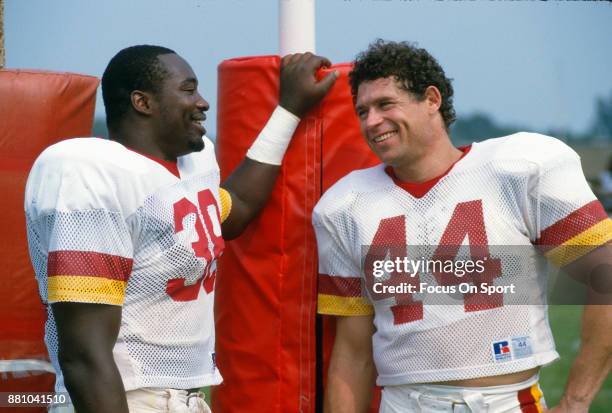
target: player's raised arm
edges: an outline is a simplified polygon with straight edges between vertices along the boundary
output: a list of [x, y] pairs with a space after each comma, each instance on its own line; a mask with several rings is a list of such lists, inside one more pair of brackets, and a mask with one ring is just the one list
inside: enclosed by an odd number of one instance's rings
[[239, 235], [263, 207], [270, 195], [285, 152], [301, 117], [325, 96], [337, 78], [337, 73], [333, 72], [318, 82], [314, 74], [320, 67], [327, 67], [331, 64], [328, 59], [309, 53], [286, 55], [281, 61], [279, 105], [249, 150], [247, 156], [221, 186], [231, 195], [231, 207], [229, 215], [222, 225], [224, 239], [231, 239]]

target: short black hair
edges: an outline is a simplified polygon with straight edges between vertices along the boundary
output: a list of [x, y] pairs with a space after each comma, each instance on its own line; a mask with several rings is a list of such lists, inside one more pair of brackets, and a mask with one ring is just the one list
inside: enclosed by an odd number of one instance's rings
[[115, 129], [121, 119], [127, 112], [131, 104], [131, 91], [138, 90], [155, 93], [159, 92], [162, 81], [166, 78], [167, 73], [157, 56], [167, 54], [176, 54], [173, 50], [164, 47], [151, 45], [136, 45], [121, 50], [111, 59], [102, 76], [102, 92], [106, 113], [106, 120], [109, 130]]
[[453, 91], [451, 79], [447, 78], [442, 68], [433, 56], [425, 50], [407, 42], [396, 42], [379, 39], [369, 45], [368, 49], [358, 55], [355, 60], [353, 68], [349, 75], [352, 97], [356, 99], [358, 88], [362, 82], [375, 80], [381, 78], [394, 77], [403, 89], [413, 94], [417, 99], [422, 100], [427, 87], [434, 86], [440, 91], [442, 98], [442, 103], [439, 110], [442, 116], [446, 129], [455, 121], [456, 116], [452, 101]]

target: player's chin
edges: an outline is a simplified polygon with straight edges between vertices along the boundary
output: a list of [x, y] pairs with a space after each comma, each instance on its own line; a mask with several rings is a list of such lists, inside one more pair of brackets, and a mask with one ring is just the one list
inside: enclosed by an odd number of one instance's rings
[[385, 158], [389, 156], [389, 149], [385, 147], [378, 146], [375, 144], [371, 142], [367, 142], [370, 149], [381, 161]]
[[394, 163], [395, 157], [387, 151], [382, 151], [373, 149], [372, 147], [372, 152], [376, 155], [381, 162], [387, 165], [390, 165]]
[[202, 136], [195, 136], [188, 140], [188, 144], [189, 148], [192, 152], [198, 152], [203, 150], [205, 146], [204, 140]]

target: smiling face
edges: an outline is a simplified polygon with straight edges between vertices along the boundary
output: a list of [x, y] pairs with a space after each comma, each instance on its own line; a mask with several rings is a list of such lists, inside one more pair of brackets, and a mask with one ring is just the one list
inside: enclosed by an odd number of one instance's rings
[[157, 141], [160, 147], [170, 159], [196, 151], [201, 151], [204, 147], [202, 136], [206, 133], [203, 123], [206, 118], [205, 112], [209, 109], [209, 103], [198, 93], [198, 80], [189, 64], [182, 58], [175, 54], [165, 54], [157, 57], [167, 73], [155, 97], [157, 103], [156, 118]]
[[412, 94], [401, 88], [394, 78], [381, 78], [370, 81], [364, 81], [359, 85], [355, 102], [355, 109], [360, 121], [361, 131], [371, 149], [379, 158], [382, 162], [395, 168], [400, 168], [421, 157], [426, 151], [425, 145], [433, 132], [432, 123], [433, 119], [432, 114], [438, 111], [426, 94], [424, 100], [419, 100]]

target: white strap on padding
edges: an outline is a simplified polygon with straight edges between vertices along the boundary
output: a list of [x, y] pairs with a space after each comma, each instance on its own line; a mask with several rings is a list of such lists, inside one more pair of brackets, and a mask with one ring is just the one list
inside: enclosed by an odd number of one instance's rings
[[50, 373], [56, 373], [51, 363], [47, 361], [43, 360], [33, 359], [16, 359], [14, 360], [0, 360], [0, 373], [15, 372], [44, 371]]

